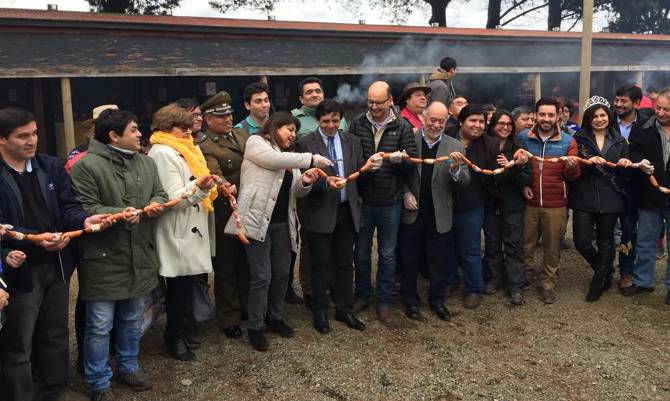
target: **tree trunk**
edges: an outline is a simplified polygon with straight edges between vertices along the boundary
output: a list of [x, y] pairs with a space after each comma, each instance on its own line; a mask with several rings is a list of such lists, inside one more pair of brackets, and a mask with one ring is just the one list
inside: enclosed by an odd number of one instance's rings
[[486, 27], [488, 29], [494, 29], [500, 25], [501, 0], [489, 0], [488, 7], [488, 17]]
[[549, 8], [548, 17], [548, 31], [560, 30], [561, 23], [562, 17], [561, 0], [549, 0], [548, 3]]
[[431, 5], [431, 9], [432, 15], [429, 21], [430, 24], [437, 23], [439, 27], [446, 27], [446, 9], [451, 0], [427, 0], [430, 5]]

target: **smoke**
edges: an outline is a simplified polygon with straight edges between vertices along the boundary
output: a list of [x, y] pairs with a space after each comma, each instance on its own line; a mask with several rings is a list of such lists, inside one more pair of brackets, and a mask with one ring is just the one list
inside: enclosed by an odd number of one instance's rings
[[337, 95], [335, 98], [336, 101], [340, 103], [357, 104], [364, 102], [366, 94], [362, 88], [358, 87], [352, 87], [350, 84], [346, 83], [339, 86], [337, 90]]
[[435, 69], [438, 65], [440, 60], [447, 55], [444, 42], [434, 38], [429, 41], [418, 41], [406, 35], [398, 43], [381, 53], [366, 55], [359, 67], [364, 73], [357, 86], [346, 83], [338, 87], [336, 99], [340, 103], [359, 104], [365, 103], [368, 86], [375, 81], [382, 80], [394, 87], [400, 88], [410, 81], [418, 81], [421, 74]]

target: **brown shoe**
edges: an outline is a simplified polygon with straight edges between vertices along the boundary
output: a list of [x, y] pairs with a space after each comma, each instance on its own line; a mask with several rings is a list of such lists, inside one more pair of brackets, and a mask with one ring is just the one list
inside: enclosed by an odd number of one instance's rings
[[480, 305], [481, 298], [479, 294], [470, 292], [466, 293], [463, 299], [463, 307], [469, 309], [475, 309], [479, 307]]
[[389, 307], [387, 306], [378, 306], [376, 309], [377, 316], [379, 321], [384, 325], [389, 325], [391, 321], [391, 312]]
[[634, 283], [631, 275], [626, 273], [622, 273], [620, 277], [618, 284], [619, 289], [623, 289], [632, 286]]
[[548, 289], [540, 288], [540, 297], [542, 302], [546, 304], [552, 304], [555, 302], [556, 298], [555, 293], [553, 289]]

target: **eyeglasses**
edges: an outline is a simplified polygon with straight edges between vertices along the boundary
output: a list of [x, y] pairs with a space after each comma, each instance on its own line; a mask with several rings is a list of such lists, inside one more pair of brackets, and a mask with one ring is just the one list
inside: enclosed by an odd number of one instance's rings
[[203, 114], [201, 113], [192, 113], [192, 117], [195, 119], [201, 119], [203, 118]]
[[174, 127], [179, 129], [185, 132], [192, 130], [192, 126], [190, 125], [181, 124], [179, 125], [175, 125]]
[[390, 96], [385, 99], [381, 101], [378, 101], [367, 99], [367, 105], [370, 106], [380, 106], [387, 102], [391, 97]]
[[502, 127], [506, 127], [510, 128], [514, 125], [510, 122], [497, 122], [496, 125]]

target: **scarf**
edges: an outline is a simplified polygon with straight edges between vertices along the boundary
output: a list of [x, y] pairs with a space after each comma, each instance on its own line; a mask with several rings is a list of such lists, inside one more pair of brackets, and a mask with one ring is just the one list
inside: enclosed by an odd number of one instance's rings
[[[179, 138], [166, 132], [160, 131], [155, 131], [150, 138], [151, 144], [162, 144], [170, 147], [177, 151], [185, 160], [193, 176], [198, 178], [209, 175], [210, 171], [207, 166], [205, 159], [200, 149], [196, 146], [191, 138]], [[213, 211], [212, 201], [218, 196], [218, 191], [216, 187], [212, 187], [210, 191], [209, 196], [203, 200], [204, 209], [208, 212]]]

